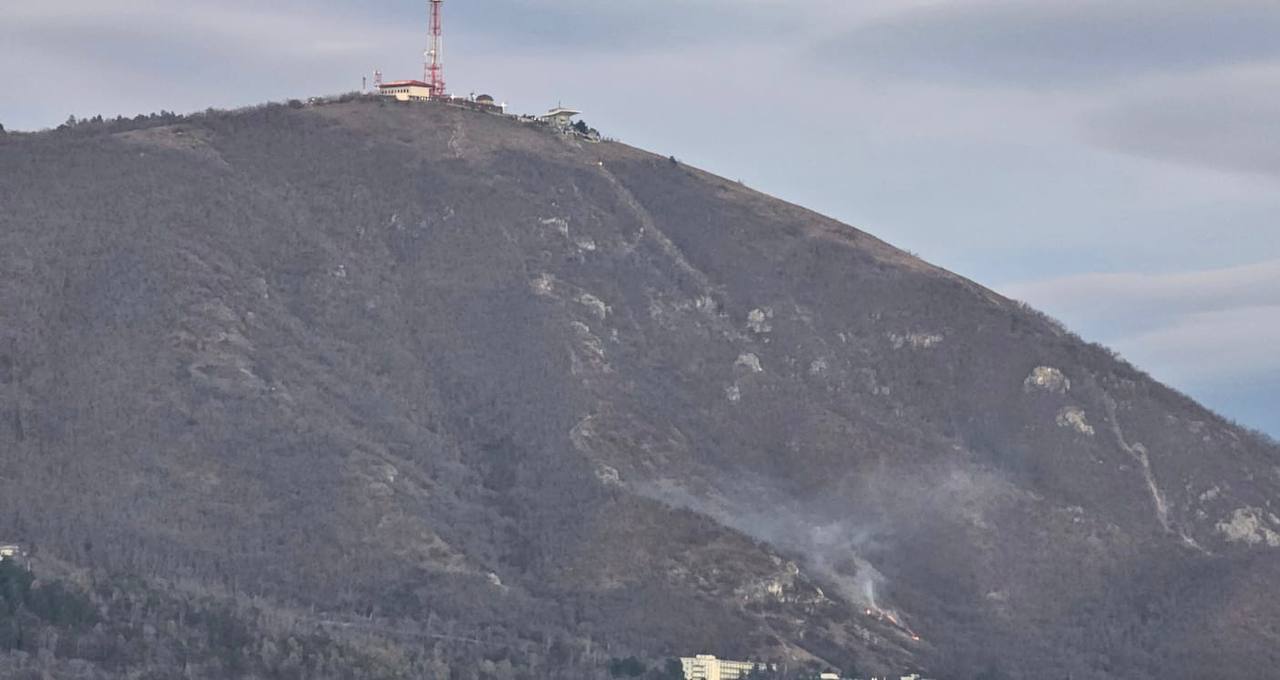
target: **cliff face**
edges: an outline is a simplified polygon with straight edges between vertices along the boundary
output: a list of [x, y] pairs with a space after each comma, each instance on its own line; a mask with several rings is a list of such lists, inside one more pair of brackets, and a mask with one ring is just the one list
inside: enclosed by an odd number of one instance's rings
[[0, 138], [0, 536], [35, 544], [58, 563], [247, 595], [328, 623], [372, 618], [391, 630], [441, 629], [575, 669], [623, 652], [655, 657], [700, 651], [825, 662], [879, 673], [915, 665], [950, 677], [1047, 672], [1076, 677], [1192, 677], [1275, 667], [1280, 605], [1268, 586], [1280, 575], [1280, 453], [1038, 314], [849, 227], [669, 160], [616, 143], [590, 144], [501, 117], [441, 106], [393, 106], [359, 101], [294, 110], [277, 106], [126, 129], [103, 126]]

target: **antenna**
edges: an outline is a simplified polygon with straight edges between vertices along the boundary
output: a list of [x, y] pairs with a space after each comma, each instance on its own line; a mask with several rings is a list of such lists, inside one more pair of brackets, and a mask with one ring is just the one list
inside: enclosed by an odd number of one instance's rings
[[431, 97], [436, 98], [445, 96], [445, 82], [443, 72], [442, 28], [442, 7], [444, 0], [428, 0], [430, 13], [429, 48], [425, 54], [424, 67], [424, 78], [431, 87]]

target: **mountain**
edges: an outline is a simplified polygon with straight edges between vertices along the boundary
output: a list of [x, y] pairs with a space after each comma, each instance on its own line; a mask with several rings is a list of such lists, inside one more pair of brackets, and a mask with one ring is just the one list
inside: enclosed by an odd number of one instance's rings
[[347, 96], [343, 101], [74, 125], [45, 133], [0, 135], [0, 541], [25, 545], [32, 571], [8, 575], [0, 668], [37, 677], [262, 677], [605, 677], [608, 660], [634, 656], [657, 669], [667, 657], [704, 653], [879, 674], [917, 669], [939, 677], [1193, 678], [1273, 674], [1280, 665], [1280, 451], [1028, 308], [850, 227], [669, 159], [614, 142], [594, 143], [518, 119], [439, 104], [403, 105]]

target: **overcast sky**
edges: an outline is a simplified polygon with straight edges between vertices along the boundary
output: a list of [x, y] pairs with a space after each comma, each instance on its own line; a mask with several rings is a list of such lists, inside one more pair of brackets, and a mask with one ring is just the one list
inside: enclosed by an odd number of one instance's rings
[[[689, 162], [841, 219], [1059, 317], [1088, 339], [1103, 342], [1151, 373], [1247, 425], [1280, 435], [1280, 98], [1280, 1], [1262, 0], [446, 0], [446, 75], [454, 93], [490, 92], [520, 112], [539, 111], [563, 101], [608, 135]], [[0, 18], [0, 122], [10, 129], [39, 129], [76, 116], [227, 107], [355, 89], [378, 66], [391, 78], [420, 76], [426, 12], [423, 0], [107, 0], [8, 2]]]

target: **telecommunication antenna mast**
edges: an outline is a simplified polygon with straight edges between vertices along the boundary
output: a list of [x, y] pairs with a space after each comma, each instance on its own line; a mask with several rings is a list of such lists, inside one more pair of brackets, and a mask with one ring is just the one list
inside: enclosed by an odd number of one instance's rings
[[431, 87], [431, 97], [445, 97], [445, 84], [443, 72], [442, 29], [442, 7], [444, 0], [428, 0], [430, 13], [429, 47], [425, 55], [424, 72], [424, 79]]

